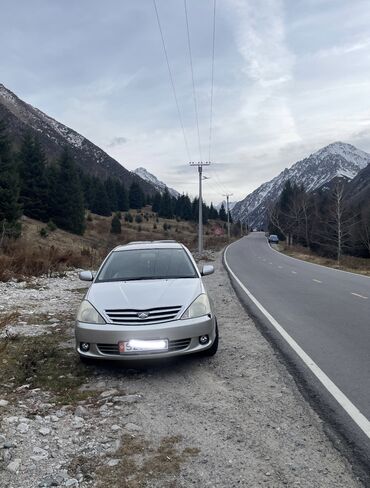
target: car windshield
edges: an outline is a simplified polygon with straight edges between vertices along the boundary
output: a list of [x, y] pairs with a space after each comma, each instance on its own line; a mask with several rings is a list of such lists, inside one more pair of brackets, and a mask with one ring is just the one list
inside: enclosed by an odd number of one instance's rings
[[186, 252], [180, 248], [166, 248], [160, 249], [141, 249], [118, 251], [112, 252], [99, 273], [95, 282], [125, 281], [136, 280], [163, 279], [186, 278], [194, 278], [198, 277], [195, 268]]

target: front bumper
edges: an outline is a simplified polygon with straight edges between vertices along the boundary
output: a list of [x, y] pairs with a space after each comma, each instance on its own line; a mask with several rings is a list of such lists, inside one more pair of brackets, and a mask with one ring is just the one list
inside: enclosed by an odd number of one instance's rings
[[[211, 347], [216, 337], [216, 322], [215, 317], [204, 316], [194, 319], [178, 320], [152, 325], [133, 326], [110, 324], [90, 324], [77, 321], [75, 326], [76, 350], [83, 357], [90, 358], [116, 360], [127, 360], [161, 358], [183, 355], [200, 352]], [[132, 339], [150, 340], [161, 339], [167, 339], [169, 343], [169, 350], [164, 352], [139, 352], [120, 354], [118, 348], [118, 342]], [[202, 335], [209, 335], [209, 342], [205, 345], [201, 345], [198, 337]], [[86, 353], [80, 349], [80, 343], [90, 343], [90, 350]]]

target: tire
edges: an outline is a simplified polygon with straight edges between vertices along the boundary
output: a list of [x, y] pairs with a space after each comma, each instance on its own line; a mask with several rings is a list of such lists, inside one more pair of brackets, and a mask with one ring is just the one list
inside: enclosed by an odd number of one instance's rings
[[205, 357], [211, 357], [215, 355], [218, 349], [219, 338], [218, 327], [216, 324], [216, 336], [214, 341], [211, 347], [201, 352], [201, 355]]

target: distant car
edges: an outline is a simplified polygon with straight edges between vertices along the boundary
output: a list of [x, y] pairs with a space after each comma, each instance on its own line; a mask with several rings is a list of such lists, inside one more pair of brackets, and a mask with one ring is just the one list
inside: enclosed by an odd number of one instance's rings
[[253, 228], [252, 230], [253, 232], [257, 232], [259, 230], [257, 228]]
[[268, 239], [269, 243], [272, 244], [277, 244], [279, 243], [279, 239], [277, 235], [271, 234]]
[[201, 277], [213, 273], [214, 269], [212, 265], [204, 265], [200, 273], [193, 258], [187, 247], [173, 241], [155, 241], [153, 242], [136, 242], [115, 248], [105, 259], [96, 276], [89, 271], [80, 272], [80, 279], [92, 283], [78, 310], [75, 330], [77, 351], [82, 360], [97, 359], [136, 359], [159, 358], [197, 353], [209, 356], [216, 354], [218, 343], [218, 331], [216, 318]]

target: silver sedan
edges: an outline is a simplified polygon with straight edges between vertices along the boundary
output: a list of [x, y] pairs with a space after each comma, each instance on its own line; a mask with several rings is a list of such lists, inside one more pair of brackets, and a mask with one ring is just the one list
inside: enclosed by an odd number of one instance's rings
[[205, 265], [200, 273], [190, 251], [184, 246], [174, 241], [156, 241], [152, 242], [136, 242], [116, 248], [106, 257], [95, 277], [90, 271], [80, 272], [80, 280], [93, 281], [80, 306], [77, 314], [75, 331], [77, 352], [82, 360], [97, 359], [128, 359], [159, 358], [198, 353], [210, 356], [216, 353], [218, 346], [218, 334], [217, 321], [210, 301], [200, 276], [213, 273], [213, 266]]

